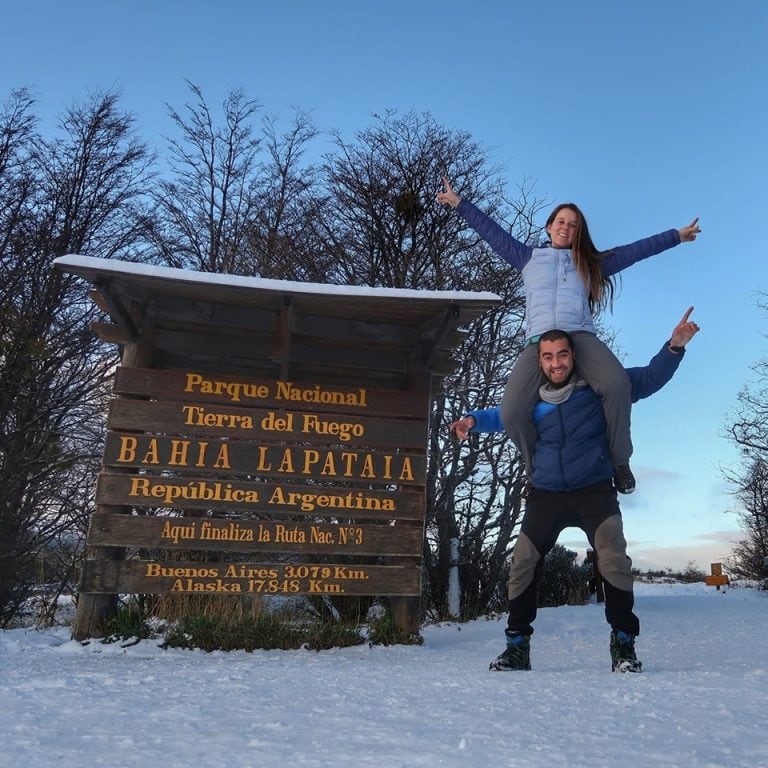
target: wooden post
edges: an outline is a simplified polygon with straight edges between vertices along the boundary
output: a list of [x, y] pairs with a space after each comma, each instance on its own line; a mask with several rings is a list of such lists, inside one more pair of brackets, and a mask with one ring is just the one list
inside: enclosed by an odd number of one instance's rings
[[[72, 626], [71, 636], [73, 640], [82, 641], [97, 634], [99, 625], [105, 620], [116, 614], [118, 595], [93, 593], [81, 591], [78, 595], [75, 615]], [[148, 341], [152, 334], [147, 334], [140, 343], [136, 342], [126, 345], [123, 350], [122, 365], [129, 367], [140, 367], [151, 361], [151, 345]], [[119, 561], [125, 558], [125, 547], [111, 546], [94, 546], [89, 544], [86, 548], [85, 559]], [[97, 505], [94, 515], [90, 522], [87, 541], [90, 537], [90, 530], [98, 521], [99, 516], [121, 513], [130, 513], [132, 507]], [[126, 469], [122, 472], [134, 474], [136, 470]]]

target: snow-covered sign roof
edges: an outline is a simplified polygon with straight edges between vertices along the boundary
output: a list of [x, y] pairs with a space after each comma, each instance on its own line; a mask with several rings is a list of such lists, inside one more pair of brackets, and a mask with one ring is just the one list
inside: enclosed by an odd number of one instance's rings
[[154, 285], [163, 283], [176, 285], [179, 291], [183, 291], [182, 286], [205, 286], [211, 295], [221, 294], [221, 289], [229, 289], [239, 295], [255, 291], [294, 295], [383, 299], [392, 299], [430, 303], [461, 302], [484, 304], [486, 308], [500, 303], [500, 298], [496, 293], [461, 291], [434, 291], [287, 281], [216, 273], [208, 273], [130, 262], [75, 255], [66, 255], [55, 259], [55, 265], [64, 271], [79, 275], [93, 282], [109, 277], [123, 279], [136, 286], [147, 284], [149, 278]]
[[451, 355], [463, 338], [461, 330], [502, 301], [498, 295], [489, 292], [413, 290], [296, 282], [202, 272], [69, 254], [55, 260], [56, 269], [82, 277], [94, 286], [93, 299], [109, 316], [113, 324], [98, 324], [97, 329], [103, 339], [122, 344], [152, 339], [155, 368], [195, 367], [203, 369], [237, 369], [245, 374], [309, 379], [347, 377], [398, 389], [420, 368], [438, 375], [450, 373], [454, 366]]

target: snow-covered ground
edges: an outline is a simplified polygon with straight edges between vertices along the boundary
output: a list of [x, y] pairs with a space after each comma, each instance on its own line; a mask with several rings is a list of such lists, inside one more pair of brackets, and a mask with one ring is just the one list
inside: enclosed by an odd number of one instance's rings
[[321, 652], [287, 651], [216, 653], [159, 649], [153, 640], [128, 647], [70, 642], [67, 628], [0, 632], [0, 766], [27, 768], [112, 766], [145, 768], [207, 766], [230, 768], [410, 767], [649, 768], [767, 768], [768, 762], [768, 593], [743, 587], [719, 591], [703, 585], [637, 585], [637, 611], [643, 626], [637, 649], [646, 671], [640, 675], [610, 673], [607, 626], [600, 605], [541, 609], [532, 643], [533, 672], [489, 673], [487, 664], [504, 648], [503, 619], [424, 627], [424, 646], [358, 647]]

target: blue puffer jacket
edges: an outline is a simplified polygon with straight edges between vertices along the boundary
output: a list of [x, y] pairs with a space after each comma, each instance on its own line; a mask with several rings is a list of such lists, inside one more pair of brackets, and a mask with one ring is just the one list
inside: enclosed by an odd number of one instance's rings
[[[467, 200], [461, 200], [457, 210], [464, 219], [494, 250], [514, 268], [521, 270], [526, 294], [526, 337], [530, 338], [555, 328], [571, 332], [584, 331], [596, 333], [584, 284], [574, 265], [570, 249], [560, 249], [549, 246], [537, 247], [526, 245], [515, 239], [492, 219]], [[657, 235], [615, 248], [606, 255], [602, 262], [603, 275], [609, 277], [639, 261], [678, 245], [680, 241], [678, 229], [671, 229]]]
[[[574, 390], [570, 398], [562, 404], [540, 408], [540, 402], [534, 412], [538, 435], [533, 457], [532, 485], [537, 489], [559, 492], [573, 490], [611, 479], [613, 475], [613, 467], [610, 460], [602, 400], [590, 387]], [[657, 392], [671, 379], [684, 355], [670, 352], [666, 343], [647, 366], [627, 369], [632, 388], [632, 401], [636, 402]], [[474, 432], [504, 431], [498, 408], [472, 410], [467, 414], [475, 418]]]

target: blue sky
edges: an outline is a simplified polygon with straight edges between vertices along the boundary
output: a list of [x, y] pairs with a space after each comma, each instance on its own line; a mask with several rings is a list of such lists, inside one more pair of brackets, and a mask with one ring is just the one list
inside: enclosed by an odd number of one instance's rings
[[[726, 554], [739, 526], [719, 468], [736, 465], [737, 452], [722, 436], [728, 412], [757, 360], [768, 356], [768, 320], [755, 306], [756, 292], [768, 290], [764, 239], [768, 153], [765, 78], [768, 71], [768, 4], [761, 0], [656, 2], [624, 0], [489, 2], [391, 0], [387, 3], [290, 0], [284, 2], [175, 0], [116, 3], [80, 0], [30, 0], [5, 11], [0, 34], [0, 97], [25, 84], [35, 92], [44, 128], [52, 129], [62, 108], [96, 90], [119, 89], [144, 138], [159, 147], [171, 129], [165, 103], [181, 109], [188, 96], [185, 78], [200, 86], [212, 107], [240, 86], [272, 115], [289, 117], [293, 106], [311, 111], [319, 128], [336, 128], [347, 138], [371, 122], [370, 114], [388, 109], [426, 111], [449, 128], [469, 131], [504, 168], [510, 187], [530, 178], [540, 198], [575, 201], [585, 212], [597, 247], [617, 246], [700, 217], [701, 237], [625, 271], [620, 294], [605, 324], [616, 332], [628, 365], [645, 364], [661, 345], [687, 306], [695, 305], [694, 319], [703, 327], [673, 382], [658, 395], [637, 405], [632, 418], [638, 491], [622, 503], [631, 554], [639, 567], [683, 567], [691, 559], [702, 567]], [[584, 544], [580, 535], [565, 535], [562, 542], [575, 548]]]

